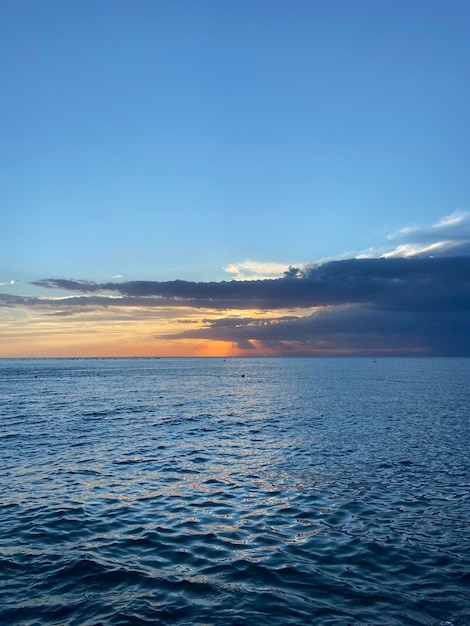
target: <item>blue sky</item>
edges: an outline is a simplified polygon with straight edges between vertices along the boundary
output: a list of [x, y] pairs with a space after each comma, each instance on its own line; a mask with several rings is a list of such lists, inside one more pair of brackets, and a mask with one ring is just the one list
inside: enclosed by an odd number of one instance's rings
[[441, 227], [462, 243], [469, 234], [470, 187], [469, 162], [470, 41], [468, 35], [470, 5], [467, 0], [297, 0], [293, 2], [270, 0], [164, 0], [112, 1], [6, 0], [0, 7], [0, 63], [2, 80], [0, 174], [1, 231], [0, 282], [4, 293], [26, 297], [42, 293], [39, 281], [50, 278], [96, 281], [219, 281], [247, 275], [280, 275], [290, 264], [299, 267], [327, 260], [392, 254], [399, 246], [438, 242]]

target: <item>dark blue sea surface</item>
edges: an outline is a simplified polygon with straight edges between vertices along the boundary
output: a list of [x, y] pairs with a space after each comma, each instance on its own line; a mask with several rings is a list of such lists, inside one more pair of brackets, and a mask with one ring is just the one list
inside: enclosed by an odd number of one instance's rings
[[0, 624], [81, 626], [147, 624], [224, 625], [347, 624], [460, 626], [470, 624], [470, 528], [469, 467], [470, 359], [420, 358], [232, 358], [155, 359], [66, 359], [0, 360]]

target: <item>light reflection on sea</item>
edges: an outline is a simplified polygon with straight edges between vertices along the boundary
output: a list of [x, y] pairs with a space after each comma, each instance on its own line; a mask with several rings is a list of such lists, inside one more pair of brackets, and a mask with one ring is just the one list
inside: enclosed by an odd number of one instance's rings
[[0, 623], [17, 625], [178, 624], [410, 624], [461, 626], [470, 623], [468, 433], [470, 359], [317, 359], [153, 359], [0, 360], [2, 410], [1, 451], [0, 580]]

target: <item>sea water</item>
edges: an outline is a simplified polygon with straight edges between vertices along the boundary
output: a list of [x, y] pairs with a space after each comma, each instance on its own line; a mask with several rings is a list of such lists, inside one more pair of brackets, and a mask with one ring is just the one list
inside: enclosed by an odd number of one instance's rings
[[470, 359], [373, 358], [164, 358], [160, 359], [62, 359], [0, 360], [0, 624], [37, 626], [54, 625], [81, 626], [146, 624], [235, 625], [317, 624], [322, 625], [470, 625], [470, 528], [469, 467]]

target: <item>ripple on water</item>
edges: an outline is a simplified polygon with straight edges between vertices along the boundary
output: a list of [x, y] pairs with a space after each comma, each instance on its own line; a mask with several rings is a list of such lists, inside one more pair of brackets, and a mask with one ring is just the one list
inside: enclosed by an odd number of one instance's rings
[[[16, 409], [9, 403], [0, 442], [2, 452], [0, 530], [0, 620], [2, 624], [88, 626], [123, 624], [308, 624], [337, 625], [358, 624], [461, 626], [470, 622], [468, 558], [469, 546], [468, 431], [465, 419], [469, 398], [458, 383], [459, 370], [452, 366], [452, 377], [446, 378], [445, 363], [416, 366], [416, 361], [376, 363], [372, 374], [366, 361], [278, 360], [243, 360], [243, 384], [238, 371], [241, 361], [157, 361], [84, 361], [46, 362], [47, 391], [28, 400], [21, 390], [21, 372], [32, 375], [24, 363], [9, 379], [8, 398], [22, 394]], [[462, 381], [469, 374], [464, 363]]]

